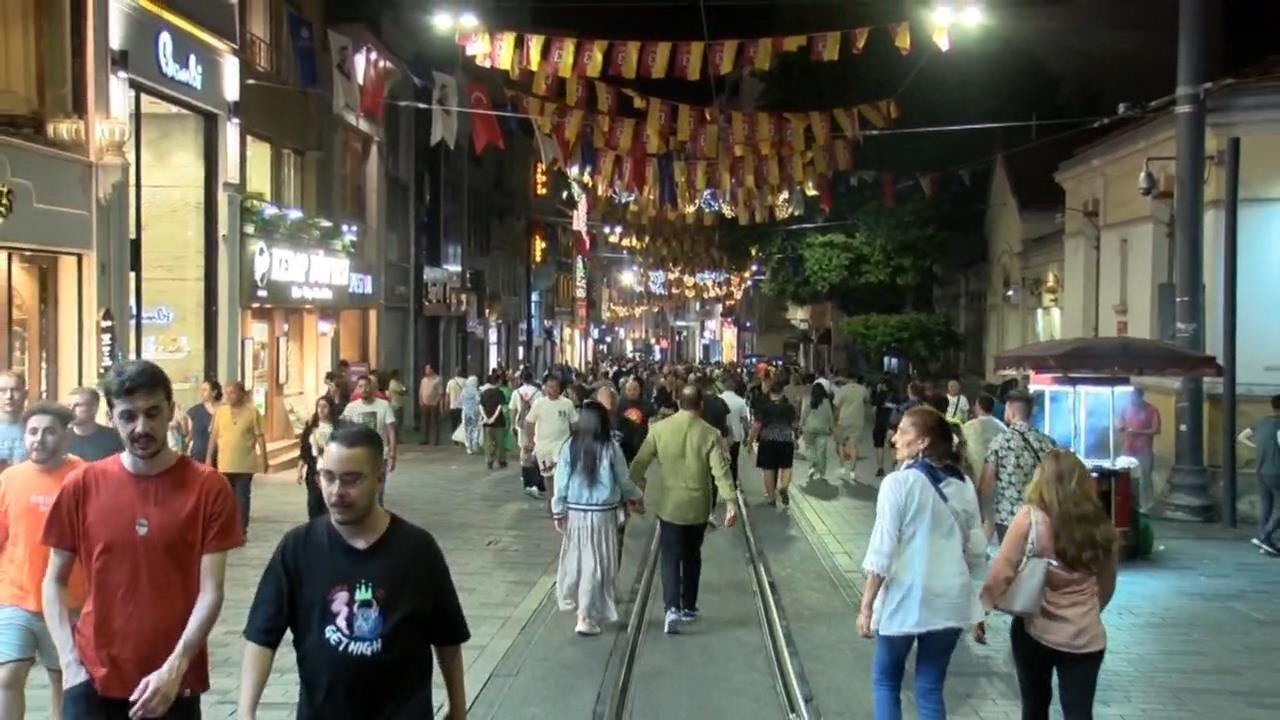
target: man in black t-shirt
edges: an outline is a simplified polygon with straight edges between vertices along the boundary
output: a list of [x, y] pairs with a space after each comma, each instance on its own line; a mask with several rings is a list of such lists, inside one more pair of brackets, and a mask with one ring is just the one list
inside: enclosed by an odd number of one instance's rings
[[244, 632], [246, 640], [239, 705], [239, 718], [254, 718], [278, 647], [287, 630], [292, 634], [300, 681], [297, 717], [301, 720], [329, 718], [387, 720], [433, 717], [432, 648], [448, 693], [449, 717], [463, 717], [467, 707], [461, 646], [471, 637], [444, 556], [431, 534], [388, 512], [377, 502], [378, 488], [384, 483], [382, 439], [374, 430], [353, 424], [335, 430], [326, 446], [318, 481], [330, 514], [293, 529], [283, 538], [261, 577]]
[[507, 468], [506, 449], [506, 432], [507, 424], [504, 412], [506, 397], [500, 388], [501, 376], [494, 371], [480, 394], [480, 402], [482, 413], [487, 466], [491, 471], [496, 463], [502, 468]]

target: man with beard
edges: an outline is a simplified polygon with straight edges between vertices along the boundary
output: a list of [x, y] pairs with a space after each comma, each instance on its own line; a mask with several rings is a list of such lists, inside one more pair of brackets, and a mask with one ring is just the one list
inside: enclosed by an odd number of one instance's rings
[[[165, 437], [174, 412], [172, 385], [164, 371], [152, 362], [137, 360], [115, 364], [103, 384], [109, 415], [127, 448], [122, 454], [80, 467], [67, 479], [49, 511], [42, 539], [52, 549], [43, 584], [44, 616], [60, 657], [64, 691], [62, 710], [64, 720], [157, 717], [177, 719], [200, 718], [200, 695], [209, 689], [206, 640], [222, 608], [227, 551], [244, 543], [230, 486], [218, 472], [170, 449]], [[67, 594], [75, 561], [84, 566], [89, 590], [83, 612], [73, 628]]]
[[255, 473], [265, 473], [269, 467], [262, 418], [256, 407], [248, 401], [248, 396], [242, 381], [230, 381], [225, 386], [226, 403], [216, 409], [212, 419], [207, 454], [203, 461], [211, 467], [217, 467], [226, 478], [234, 493], [239, 513], [242, 532], [247, 535], [251, 514], [252, 481]]
[[23, 432], [20, 420], [27, 397], [27, 388], [25, 378], [21, 373], [13, 370], [0, 372], [0, 470], [21, 462], [26, 458], [26, 452], [22, 437]]
[[[40, 403], [24, 412], [22, 424], [28, 459], [0, 473], [0, 718], [20, 718], [25, 716], [24, 690], [29, 672], [37, 661], [49, 674], [53, 708], [61, 706], [62, 678], [57, 653], [42, 614], [42, 584], [50, 552], [40, 541], [49, 509], [69, 473], [84, 463], [67, 454], [68, 425], [71, 421], [71, 411], [53, 403]], [[83, 573], [77, 567], [68, 604], [77, 610], [84, 600]]]
[[329, 513], [285, 534], [263, 574], [247, 620], [238, 715], [242, 720], [254, 718], [278, 648], [287, 630], [293, 638], [300, 678], [297, 717], [301, 720], [316, 718], [432, 718], [432, 649], [441, 670], [449, 701], [448, 718], [465, 718], [466, 696], [461, 645], [471, 638], [445, 558], [432, 534], [384, 510], [376, 499], [385, 480], [382, 438], [371, 428], [353, 425], [337, 430], [326, 445], [320, 485]]

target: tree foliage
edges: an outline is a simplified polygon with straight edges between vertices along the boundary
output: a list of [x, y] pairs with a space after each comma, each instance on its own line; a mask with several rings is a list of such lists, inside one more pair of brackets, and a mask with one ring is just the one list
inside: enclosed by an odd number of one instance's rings
[[869, 314], [853, 316], [845, 320], [843, 329], [849, 339], [870, 357], [878, 358], [887, 355], [900, 356], [923, 370], [927, 370], [950, 350], [958, 346], [960, 339], [945, 316], [935, 313], [913, 312], [890, 314]]

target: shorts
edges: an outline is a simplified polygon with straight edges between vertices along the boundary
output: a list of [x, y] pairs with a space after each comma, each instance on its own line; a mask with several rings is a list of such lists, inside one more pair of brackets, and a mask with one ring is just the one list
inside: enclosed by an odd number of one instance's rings
[[758, 443], [756, 465], [758, 469], [772, 471], [792, 468], [795, 450], [795, 443], [788, 441], [769, 441], [763, 440]]
[[35, 661], [48, 670], [58, 672], [61, 668], [56, 648], [42, 616], [15, 606], [0, 606], [0, 664], [30, 661]]
[[860, 423], [843, 424], [837, 423], [834, 428], [834, 438], [837, 442], [842, 444], [851, 440], [856, 440], [861, 437], [865, 427], [865, 423]]
[[545, 477], [553, 476], [555, 468], [560, 451], [561, 445], [557, 444], [555, 445], [541, 445], [535, 447], [534, 454], [539, 466], [541, 474]]
[[887, 425], [882, 425], [876, 424], [873, 429], [873, 446], [876, 448], [884, 448], [886, 444], [887, 436], [889, 429]]

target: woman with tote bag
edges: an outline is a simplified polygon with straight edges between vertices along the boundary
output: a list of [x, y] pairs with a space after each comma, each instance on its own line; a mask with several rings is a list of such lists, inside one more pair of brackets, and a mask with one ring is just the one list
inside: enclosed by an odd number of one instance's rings
[[1117, 534], [1094, 491], [1092, 477], [1082, 461], [1069, 451], [1056, 449], [1046, 453], [1026, 491], [1025, 504], [1011, 522], [982, 590], [984, 606], [1000, 608], [1015, 616], [1011, 630], [1011, 641], [1025, 720], [1047, 720], [1052, 702], [1052, 676], [1056, 671], [1064, 720], [1090, 720], [1100, 667], [1107, 643], [1101, 615], [1114, 594], [1117, 570]]

